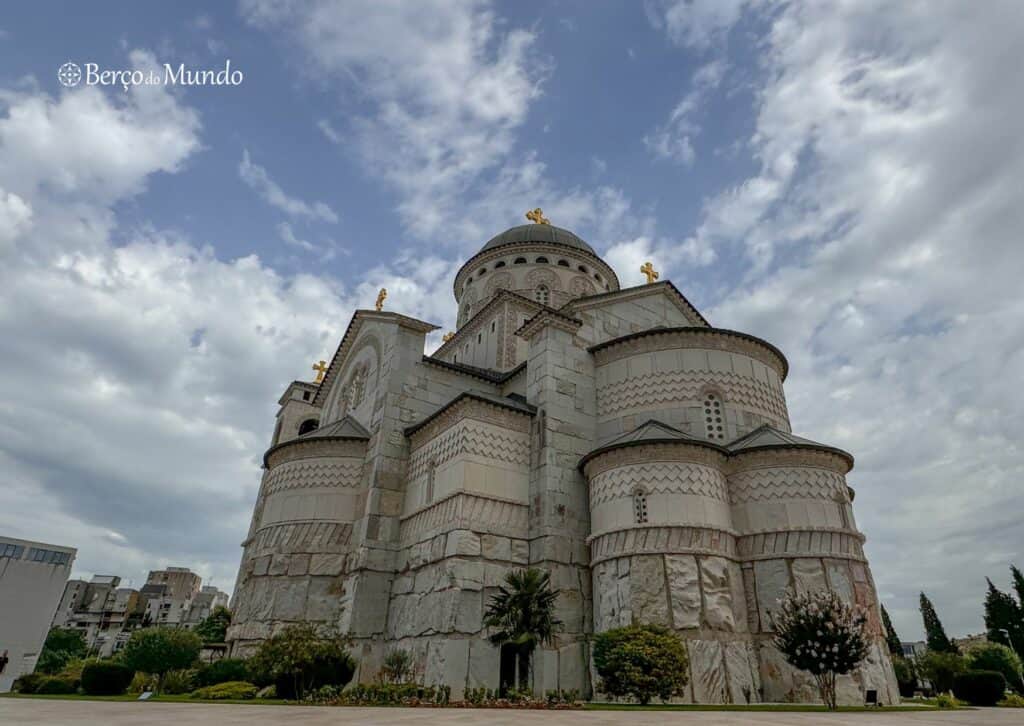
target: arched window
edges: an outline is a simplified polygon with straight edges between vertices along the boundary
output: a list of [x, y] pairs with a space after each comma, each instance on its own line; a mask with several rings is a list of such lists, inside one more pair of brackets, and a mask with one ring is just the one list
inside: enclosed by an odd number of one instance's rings
[[307, 419], [300, 424], [298, 431], [298, 435], [301, 436], [307, 433], [314, 431], [318, 426], [318, 419]]
[[278, 420], [275, 429], [272, 441], [272, 446], [276, 445], [279, 442], [283, 421]]
[[536, 264], [548, 264], [549, 262], [547, 258], [542, 256], [541, 257], [537, 257], [535, 261]]
[[570, 267], [569, 262], [563, 259], [559, 259], [557, 263], [559, 266], [566, 267]]
[[648, 523], [648, 515], [647, 496], [644, 491], [639, 489], [633, 492], [633, 499], [634, 519], [637, 524]]
[[535, 300], [543, 305], [548, 305], [550, 294], [549, 289], [546, 285], [540, 284], [535, 290]]
[[588, 271], [585, 265], [579, 265], [578, 270], [586, 274]]
[[602, 279], [600, 275], [595, 273], [594, 277], [598, 282], [602, 282]]
[[478, 271], [478, 277], [482, 276], [487, 272], [487, 268], [486, 267], [482, 268]]
[[703, 400], [707, 435], [709, 439], [716, 439], [720, 440], [724, 439], [724, 416], [720, 397], [717, 393], [707, 392]]
[[494, 266], [495, 268], [496, 269], [505, 267], [506, 265], [505, 261], [501, 260], [501, 261], [496, 262]]
[[526, 264], [527, 262], [526, 258], [522, 257], [519, 257], [514, 260], [514, 264], [518, 265], [521, 264]]

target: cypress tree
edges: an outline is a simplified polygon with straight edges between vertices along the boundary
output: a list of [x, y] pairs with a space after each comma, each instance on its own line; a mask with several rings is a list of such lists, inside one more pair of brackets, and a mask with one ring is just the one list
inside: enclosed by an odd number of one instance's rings
[[920, 595], [920, 609], [923, 620], [928, 650], [936, 652], [958, 653], [960, 649], [948, 638], [931, 602], [923, 592]]
[[885, 631], [886, 642], [891, 655], [902, 657], [903, 655], [900, 639], [895, 631], [888, 613], [883, 604], [881, 607], [881, 616]]
[[[1010, 646], [1024, 659], [1024, 610], [1014, 599], [1012, 595], [1001, 591], [987, 578], [988, 588], [984, 605], [985, 613], [984, 618], [987, 631], [986, 635], [988, 640]], [[1016, 587], [1016, 581], [1019, 571], [1014, 573]]]
[[1024, 575], [1016, 566], [1012, 565], [1010, 567], [1015, 590], [1017, 595], [1018, 606], [1024, 613]]

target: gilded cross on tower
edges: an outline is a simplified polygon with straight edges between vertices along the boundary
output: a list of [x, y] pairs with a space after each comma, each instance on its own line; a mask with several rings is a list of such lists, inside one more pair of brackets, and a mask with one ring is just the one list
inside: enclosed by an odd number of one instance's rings
[[654, 268], [651, 262], [649, 261], [640, 267], [640, 271], [647, 277], [647, 284], [650, 284], [659, 278], [659, 274]]
[[542, 209], [538, 207], [533, 210], [526, 213], [525, 217], [532, 222], [536, 224], [542, 224], [549, 225], [550, 223], [548, 219], [543, 214]]
[[321, 359], [318, 363], [312, 366], [312, 370], [317, 371], [317, 376], [315, 380], [317, 384], [321, 383], [327, 370], [326, 361]]
[[449, 331], [443, 335], [443, 342], [446, 343], [448, 342], [455, 337], [455, 333], [451, 331]]
[[378, 294], [375, 304], [375, 309], [380, 312], [383, 308], [384, 301], [388, 295], [386, 288], [381, 288]]

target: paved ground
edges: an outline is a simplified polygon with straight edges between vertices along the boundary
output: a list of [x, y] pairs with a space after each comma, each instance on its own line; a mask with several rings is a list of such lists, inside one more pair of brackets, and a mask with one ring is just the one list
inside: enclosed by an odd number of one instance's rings
[[260, 726], [285, 723], [289, 726], [341, 725], [380, 726], [447, 726], [451, 725], [540, 726], [734, 726], [744, 725], [787, 726], [950, 726], [969, 725], [988, 726], [1024, 726], [1024, 711], [1013, 709], [990, 709], [950, 711], [862, 713], [816, 713], [559, 711], [318, 707], [76, 701], [0, 698], [0, 725], [43, 724], [50, 726], [82, 726], [89, 723], [107, 726], [182, 726], [186, 724], [212, 724]]

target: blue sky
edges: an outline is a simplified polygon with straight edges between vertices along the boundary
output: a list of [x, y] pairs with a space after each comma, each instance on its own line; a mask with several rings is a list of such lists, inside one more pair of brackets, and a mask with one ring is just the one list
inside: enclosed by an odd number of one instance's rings
[[[1024, 21], [1017, 5], [759, 2], [704, 0], [632, 2], [303, 2], [244, 0], [236, 4], [19, 4], [0, 17], [0, 442], [0, 532], [79, 546], [76, 573], [115, 572], [139, 581], [149, 567], [189, 565], [222, 587], [231, 588], [279, 392], [333, 350], [351, 314], [387, 285], [390, 308], [453, 328], [452, 275], [481, 244], [536, 206], [595, 245], [627, 284], [641, 281], [638, 265], [649, 258], [717, 325], [749, 331], [779, 345], [792, 363], [787, 393], [795, 432], [854, 452], [857, 511], [880, 593], [904, 637], [918, 637], [917, 592], [926, 590], [954, 634], [980, 631], [985, 574], [1005, 585], [1009, 563], [1024, 561], [1019, 501], [1022, 466], [1018, 432], [1024, 424], [1021, 253], [1024, 86], [1014, 76]], [[61, 87], [55, 73], [66, 60], [112, 70], [179, 65], [217, 71], [229, 60], [245, 79], [234, 87]]]

